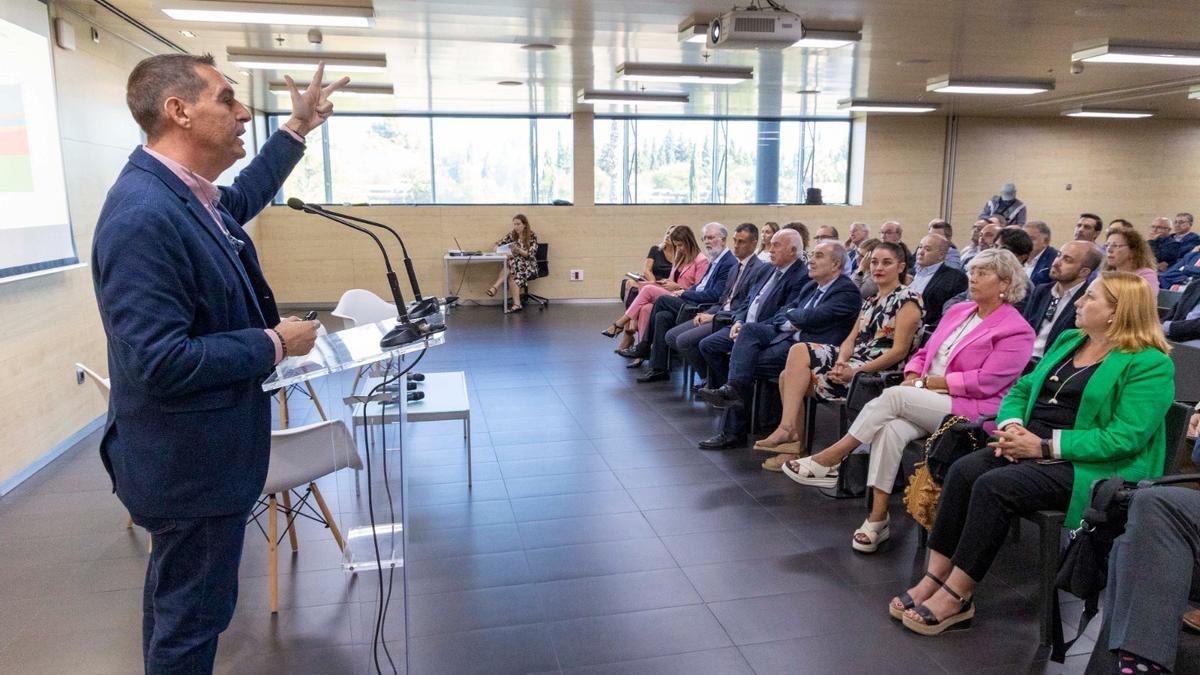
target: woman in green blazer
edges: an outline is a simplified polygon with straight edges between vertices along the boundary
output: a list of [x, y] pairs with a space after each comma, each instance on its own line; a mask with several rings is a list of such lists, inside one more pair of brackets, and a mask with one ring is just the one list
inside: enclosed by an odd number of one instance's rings
[[1004, 399], [997, 414], [997, 438], [986, 448], [955, 461], [946, 477], [936, 520], [929, 537], [930, 559], [927, 573], [920, 583], [891, 601], [890, 613], [912, 631], [933, 636], [955, 625], [967, 626], [975, 611], [971, 598], [975, 584], [983, 578], [1003, 543], [1013, 518], [1037, 510], [1067, 510], [1066, 523], [1078, 523], [1094, 480], [1117, 474], [1131, 481], [1161, 475], [1166, 451], [1164, 419], [1174, 397], [1174, 370], [1149, 287], [1141, 277], [1130, 273], [1105, 272], [1094, 281], [1076, 304], [1076, 329], [1062, 332], [1033, 371], [1019, 380]]

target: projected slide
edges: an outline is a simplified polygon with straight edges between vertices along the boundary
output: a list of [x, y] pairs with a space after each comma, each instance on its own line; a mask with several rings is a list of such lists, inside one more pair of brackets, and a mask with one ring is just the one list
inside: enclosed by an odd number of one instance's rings
[[77, 263], [68, 210], [59, 134], [46, 7], [33, 0], [20, 0], [14, 3], [3, 2], [9, 9], [0, 11], [0, 281]]

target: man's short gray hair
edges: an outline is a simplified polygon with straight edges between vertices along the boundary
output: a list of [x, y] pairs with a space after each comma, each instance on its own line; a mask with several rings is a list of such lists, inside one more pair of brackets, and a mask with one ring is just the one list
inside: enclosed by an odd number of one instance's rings
[[1004, 301], [1013, 304], [1018, 303], [1025, 297], [1029, 283], [1023, 266], [1012, 252], [1006, 249], [995, 248], [981, 250], [967, 265], [967, 273], [977, 268], [994, 271], [1000, 279], [1011, 282]]
[[702, 229], [702, 232], [713, 228], [717, 230], [722, 239], [728, 239], [728, 229], [723, 224], [714, 221], [706, 224]]
[[845, 246], [839, 242], [834, 240], [824, 240], [817, 244], [814, 250], [824, 247], [827, 251], [830, 258], [835, 262], [838, 269], [844, 268], [847, 252]]
[[127, 81], [126, 101], [134, 119], [150, 141], [156, 140], [164, 131], [163, 104], [169, 97], [177, 97], [189, 103], [195, 102], [208, 85], [195, 68], [202, 65], [215, 67], [215, 61], [211, 54], [197, 55], [173, 53], [156, 55], [144, 59], [135, 66]]
[[1030, 220], [1023, 226], [1027, 230], [1032, 228], [1037, 231], [1048, 241], [1050, 241], [1052, 234], [1051, 229], [1046, 222], [1039, 220]]
[[790, 228], [783, 228], [772, 237], [772, 242], [776, 241], [780, 236], [784, 238], [779, 240], [790, 244], [794, 253], [799, 254], [803, 247], [803, 240], [799, 232]]

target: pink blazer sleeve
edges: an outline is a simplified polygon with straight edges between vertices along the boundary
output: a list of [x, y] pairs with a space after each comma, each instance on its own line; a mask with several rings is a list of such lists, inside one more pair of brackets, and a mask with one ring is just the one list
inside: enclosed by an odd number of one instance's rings
[[691, 264], [684, 268], [677, 283], [685, 288], [689, 288], [697, 283], [702, 279], [708, 268], [709, 262], [707, 257], [702, 252]]
[[[1028, 324], [1014, 308], [1005, 305], [1010, 310], [1004, 320], [992, 328], [988, 337], [976, 341], [963, 349], [974, 351], [975, 358], [955, 358], [946, 374], [947, 385], [951, 395], [979, 399], [988, 399], [1000, 396], [1010, 388], [1029, 362], [1036, 335]], [[954, 367], [954, 362], [979, 366], [959, 370]]]

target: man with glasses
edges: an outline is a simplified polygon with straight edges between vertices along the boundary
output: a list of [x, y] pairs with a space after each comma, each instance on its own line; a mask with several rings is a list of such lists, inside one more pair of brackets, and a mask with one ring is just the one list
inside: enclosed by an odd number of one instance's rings
[[1089, 276], [1097, 270], [1103, 259], [1097, 247], [1089, 242], [1073, 241], [1064, 245], [1051, 264], [1049, 273], [1051, 281], [1035, 286], [1026, 299], [1022, 314], [1036, 333], [1033, 356], [1039, 359], [1047, 348], [1064, 330], [1075, 327], [1075, 303], [1085, 292]]
[[1170, 234], [1172, 219], [1164, 217], [1156, 217], [1151, 223], [1147, 240], [1156, 259], [1157, 267], [1159, 272], [1165, 271], [1170, 265], [1162, 259], [1160, 252], [1160, 247], [1167, 241]]
[[1159, 243], [1155, 251], [1156, 259], [1162, 263], [1166, 263], [1168, 269], [1200, 244], [1200, 235], [1192, 231], [1193, 223], [1193, 215], [1185, 212], [1176, 215], [1171, 225], [1170, 234]]

